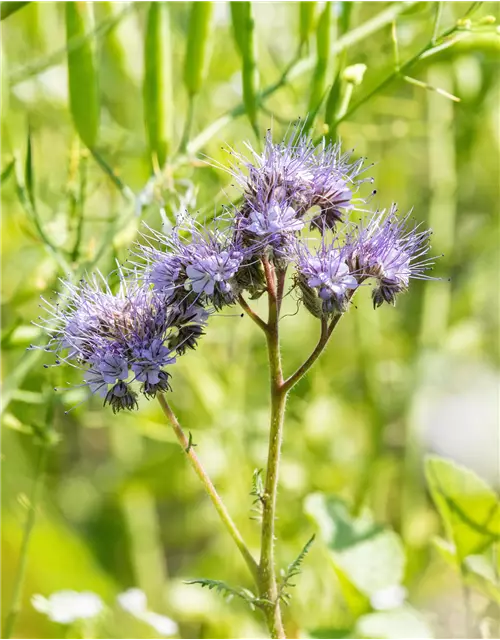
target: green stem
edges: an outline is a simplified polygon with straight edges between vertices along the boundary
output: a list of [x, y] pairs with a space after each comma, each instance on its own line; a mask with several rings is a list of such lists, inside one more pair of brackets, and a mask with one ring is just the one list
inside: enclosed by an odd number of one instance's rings
[[29, 545], [36, 518], [36, 506], [38, 501], [47, 452], [47, 445], [42, 442], [35, 469], [30, 498], [29, 496], [28, 514], [24, 530], [20, 554], [19, 562], [14, 580], [12, 599], [5, 623], [2, 637], [6, 639], [11, 638], [17, 618], [19, 614], [21, 606], [22, 590], [26, 571]]
[[322, 319], [320, 338], [315, 348], [311, 354], [301, 366], [290, 376], [283, 382], [283, 387], [287, 393], [303, 376], [304, 376], [313, 365], [322, 353], [328, 342], [332, 333], [343, 314], [335, 316], [329, 326], [325, 318]]
[[241, 294], [238, 297], [238, 301], [240, 305], [244, 311], [263, 331], [267, 333], [268, 329], [267, 323], [261, 319], [259, 315], [253, 311], [253, 310], [246, 301]]
[[[431, 41], [415, 55], [404, 64], [398, 67], [379, 84], [375, 87], [343, 114], [335, 120], [334, 126], [336, 127], [342, 122], [347, 119], [359, 109], [363, 105], [389, 85], [396, 79], [403, 77], [408, 70], [426, 54], [431, 55], [434, 48], [438, 49], [435, 45], [436, 39], [434, 34]], [[460, 29], [455, 25], [438, 36], [437, 40], [443, 40]]]
[[270, 372], [271, 412], [269, 442], [265, 488], [263, 499], [261, 542], [261, 554], [259, 568], [259, 590], [261, 598], [268, 603], [263, 608], [271, 638], [286, 638], [282, 622], [276, 575], [274, 553], [275, 523], [280, 453], [283, 434], [284, 415], [287, 393], [283, 386], [283, 379], [279, 341], [279, 317], [277, 291], [274, 268], [265, 257], [263, 262], [268, 288], [269, 314], [266, 333]]
[[163, 393], [157, 396], [164, 413], [173, 429], [173, 430], [191, 465], [202, 483], [221, 519], [224, 525], [233, 539], [245, 561], [254, 579], [257, 584], [259, 577], [257, 564], [245, 543], [243, 538], [233, 521], [209, 477], [204, 469], [195, 452], [191, 442], [185, 434]]

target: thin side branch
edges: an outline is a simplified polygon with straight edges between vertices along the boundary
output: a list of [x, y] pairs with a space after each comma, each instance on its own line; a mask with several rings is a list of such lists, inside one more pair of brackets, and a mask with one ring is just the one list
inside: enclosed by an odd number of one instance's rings
[[[301, 366], [290, 376], [283, 382], [283, 389], [287, 392], [300, 380], [316, 361], [323, 351], [334, 328], [329, 328], [326, 318], [321, 319], [321, 333], [317, 344], [313, 351]], [[337, 316], [332, 323], [338, 318], [341, 316]]]
[[267, 333], [268, 329], [267, 323], [255, 312], [253, 310], [243, 297], [241, 293], [238, 297], [238, 301], [240, 305], [244, 311], [263, 331]]
[[164, 413], [173, 429], [174, 432], [192, 467], [202, 483], [216, 509], [224, 525], [233, 539], [244, 559], [257, 585], [259, 576], [257, 563], [250, 552], [242, 536], [228, 512], [223, 502], [197, 456], [192, 445], [191, 439], [186, 436], [176, 417], [168, 403], [164, 395], [160, 393], [157, 397]]

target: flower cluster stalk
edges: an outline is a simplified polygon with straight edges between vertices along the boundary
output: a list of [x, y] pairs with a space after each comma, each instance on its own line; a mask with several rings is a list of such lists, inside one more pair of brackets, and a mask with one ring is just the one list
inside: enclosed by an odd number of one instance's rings
[[283, 378], [279, 339], [279, 307], [282, 299], [278, 297], [278, 285], [272, 265], [265, 258], [263, 262], [268, 291], [269, 313], [266, 333], [270, 374], [271, 413], [266, 477], [263, 501], [261, 540], [261, 552], [259, 570], [259, 585], [260, 597], [266, 602], [264, 611], [269, 629], [272, 638], [286, 638], [282, 622], [276, 575], [274, 553], [275, 525], [280, 456], [283, 432], [285, 407], [287, 392], [283, 385]]
[[[43, 321], [51, 339], [44, 348], [57, 354], [54, 367], [70, 359], [83, 373], [83, 380], [91, 394], [99, 394], [114, 412], [137, 409], [139, 394], [149, 399], [157, 397], [174, 433], [249, 568], [258, 590], [249, 601], [263, 612], [272, 638], [286, 638], [280, 608], [286, 582], [278, 583], [274, 555], [276, 509], [280, 458], [287, 394], [313, 366], [325, 348], [340, 319], [349, 308], [354, 294], [362, 285], [370, 283], [374, 309], [385, 303], [392, 304], [407, 290], [411, 279], [432, 279], [427, 274], [434, 261], [428, 255], [430, 230], [424, 230], [410, 215], [398, 217], [396, 206], [374, 212], [354, 223], [353, 212], [367, 201], [356, 194], [363, 183], [373, 181], [362, 176], [364, 159], [352, 160], [350, 153], [343, 153], [339, 143], [313, 142], [299, 125], [277, 144], [268, 131], [263, 149], [247, 157], [232, 150], [229, 172], [243, 193], [239, 205], [222, 211], [209, 226], [186, 213], [167, 234], [148, 228], [125, 270], [120, 270], [120, 287], [115, 294], [104, 276], [97, 273], [76, 285], [65, 281], [62, 301], [43, 300], [49, 320]], [[262, 518], [260, 558], [257, 563], [195, 453], [190, 435], [186, 437], [164, 395], [171, 390], [171, 366], [190, 349], [194, 349], [207, 328], [210, 315], [238, 302], [266, 337], [270, 376], [270, 425], [267, 466], [259, 497]], [[310, 356], [288, 378], [284, 378], [280, 350], [280, 317], [283, 298], [293, 292], [304, 308], [319, 321], [320, 337]], [[263, 320], [246, 302], [267, 294], [268, 316]], [[314, 242], [311, 234], [319, 235], [320, 242]], [[288, 270], [290, 287], [285, 293]]]

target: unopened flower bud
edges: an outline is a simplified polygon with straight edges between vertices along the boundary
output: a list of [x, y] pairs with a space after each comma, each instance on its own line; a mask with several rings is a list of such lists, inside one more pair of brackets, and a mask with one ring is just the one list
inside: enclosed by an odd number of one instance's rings
[[367, 67], [365, 64], [360, 63], [351, 65], [346, 68], [343, 73], [343, 79], [347, 82], [353, 84], [354, 86], [358, 86], [362, 83], [364, 75], [366, 71]]

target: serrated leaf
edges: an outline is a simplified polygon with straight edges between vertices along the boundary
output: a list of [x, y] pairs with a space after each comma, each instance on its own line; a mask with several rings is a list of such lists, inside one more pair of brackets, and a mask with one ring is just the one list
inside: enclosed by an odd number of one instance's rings
[[355, 637], [397, 640], [401, 638], [432, 638], [433, 634], [429, 626], [421, 615], [411, 607], [406, 606], [399, 609], [368, 614], [360, 617], [357, 621], [355, 629]]
[[449, 460], [432, 456], [426, 460], [425, 471], [428, 484], [434, 502], [442, 520], [449, 539], [456, 547], [458, 561], [462, 562], [469, 555], [481, 552], [488, 547], [491, 543], [500, 538], [500, 503], [497, 495], [489, 485], [470, 470]]
[[297, 557], [293, 562], [289, 564], [286, 571], [283, 576], [281, 584], [279, 588], [278, 597], [288, 604], [291, 595], [286, 592], [286, 589], [296, 586], [290, 582], [293, 578], [300, 574], [301, 570], [301, 566], [315, 539], [315, 534], [313, 534], [311, 538], [306, 543]]
[[214, 590], [221, 595], [228, 601], [235, 597], [237, 597], [243, 600], [253, 609], [262, 605], [264, 601], [253, 594], [250, 590], [242, 588], [234, 588], [224, 582], [219, 580], [203, 579], [196, 579], [194, 580], [186, 581], [186, 584], [194, 585], [195, 584], [199, 585], [203, 588], [207, 588], [210, 590]]
[[366, 608], [366, 601], [377, 592], [400, 584], [404, 574], [405, 558], [403, 546], [397, 534], [376, 524], [367, 516], [356, 518], [351, 517], [344, 502], [336, 497], [319, 494], [311, 494], [306, 501], [306, 511], [318, 524], [321, 535], [329, 550], [345, 596], [350, 600], [350, 608], [360, 611]]

